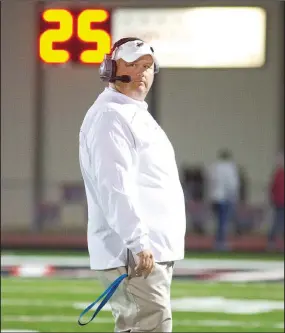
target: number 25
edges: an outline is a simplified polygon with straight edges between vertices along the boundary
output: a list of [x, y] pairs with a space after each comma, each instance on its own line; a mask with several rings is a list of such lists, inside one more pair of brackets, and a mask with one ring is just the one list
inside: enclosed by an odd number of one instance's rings
[[[39, 50], [41, 59], [47, 63], [65, 63], [69, 61], [71, 56], [69, 51], [62, 49], [53, 49], [53, 42], [66, 42], [72, 37], [73, 31], [73, 24], [74, 24], [72, 15], [68, 10], [62, 9], [47, 9], [43, 14], [43, 19], [48, 22], [58, 22], [60, 25], [58, 29], [50, 29], [41, 34], [39, 42]], [[88, 9], [83, 11], [82, 11], [78, 17], [77, 32], [79, 39], [85, 42], [97, 42], [97, 50], [86, 50], [81, 52], [80, 56], [80, 60], [85, 63], [98, 63], [102, 62], [105, 54], [110, 52], [111, 44], [111, 40], [110, 36], [106, 31], [99, 29], [91, 29], [91, 23], [94, 22], [99, 23], [104, 22], [108, 19], [109, 15], [107, 11], [100, 9]]]

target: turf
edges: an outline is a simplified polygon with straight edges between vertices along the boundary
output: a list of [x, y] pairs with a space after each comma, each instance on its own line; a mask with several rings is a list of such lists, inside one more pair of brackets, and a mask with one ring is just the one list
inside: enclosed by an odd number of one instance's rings
[[[74, 307], [74, 303], [91, 303], [103, 290], [101, 286], [95, 279], [48, 279], [2, 278], [1, 298], [2, 306], [1, 330], [14, 329], [28, 329], [43, 332], [110, 332], [114, 331], [111, 312], [103, 311], [89, 325], [82, 327], [77, 324], [78, 317], [82, 310]], [[217, 309], [217, 312], [205, 312], [191, 311], [183, 312], [173, 311], [174, 332], [283, 332], [284, 318], [284, 310], [277, 310], [254, 314], [226, 313]], [[284, 283], [246, 283], [238, 284], [173, 280], [172, 299], [180, 299], [184, 297], [194, 297], [202, 299], [204, 297], [223, 297], [227, 300], [235, 299], [244, 300], [267, 300], [284, 301]]]
[[[189, 251], [185, 253], [185, 258], [192, 258], [199, 259], [197, 258], [208, 259], [232, 259], [255, 260], [277, 260], [284, 261], [284, 253], [278, 253], [274, 252], [270, 253], [247, 253], [239, 252], [241, 253], [235, 252], [214, 252], [216, 251], [206, 252]], [[88, 256], [87, 250], [83, 251], [73, 250], [75, 251], [67, 250], [35, 250], [29, 249], [31, 250], [25, 249], [27, 250], [2, 250], [0, 255], [30, 255], [53, 256], [66, 256], [70, 257], [79, 256], [79, 257], [84, 256]]]

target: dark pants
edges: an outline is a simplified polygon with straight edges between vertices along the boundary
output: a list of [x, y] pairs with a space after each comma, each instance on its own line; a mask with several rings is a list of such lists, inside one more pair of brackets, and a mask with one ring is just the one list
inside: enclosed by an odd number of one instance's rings
[[274, 212], [273, 223], [271, 228], [269, 232], [268, 239], [269, 242], [272, 243], [276, 240], [276, 236], [279, 235], [284, 237], [284, 206], [282, 207], [275, 206], [274, 208]]
[[217, 246], [224, 246], [227, 236], [227, 231], [232, 209], [232, 205], [233, 204], [228, 201], [223, 201], [225, 202], [217, 202], [213, 203], [213, 210], [217, 221], [216, 236], [216, 242]]

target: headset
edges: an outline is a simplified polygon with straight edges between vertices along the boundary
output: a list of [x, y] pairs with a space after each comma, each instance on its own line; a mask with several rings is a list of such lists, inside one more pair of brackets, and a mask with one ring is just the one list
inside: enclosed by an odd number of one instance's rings
[[[110, 53], [105, 55], [104, 59], [99, 68], [99, 73], [100, 79], [104, 82], [114, 82], [117, 80], [127, 83], [131, 81], [131, 77], [128, 75], [116, 76], [117, 66], [116, 61], [112, 59], [112, 54], [113, 56], [114, 51], [122, 45], [128, 42], [137, 40], [141, 41], [145, 43], [142, 39], [134, 37], [127, 37], [121, 39], [114, 43], [114, 44], [110, 52]], [[155, 63], [154, 66], [154, 72], [155, 74], [159, 72], [159, 67], [157, 63]], [[151, 51], [154, 52], [154, 50], [151, 46]]]

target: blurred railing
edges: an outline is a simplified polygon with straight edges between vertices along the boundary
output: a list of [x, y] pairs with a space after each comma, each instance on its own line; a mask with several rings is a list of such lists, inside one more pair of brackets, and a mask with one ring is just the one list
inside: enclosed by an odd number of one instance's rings
[[[54, 182], [45, 184], [46, 191], [45, 200], [35, 210], [30, 206], [30, 224], [34, 218], [34, 214], [37, 214], [40, 225], [39, 229], [43, 232], [53, 230], [58, 232], [61, 230], [67, 231], [85, 232], [87, 220], [87, 211], [85, 191], [82, 180], [72, 182]], [[264, 201], [258, 204], [239, 203], [234, 210], [230, 227], [230, 232], [236, 235], [251, 234], [262, 234], [266, 233], [271, 223], [271, 207]], [[21, 206], [21, 197], [24, 201], [28, 195], [32, 196], [32, 179], [27, 179], [23, 180], [19, 179], [1, 179], [1, 201], [5, 200], [6, 193], [9, 192], [11, 196], [15, 195], [15, 199], [9, 207], [5, 207], [5, 214], [2, 226], [2, 230], [17, 230], [17, 223], [11, 218], [8, 222], [9, 216], [9, 211], [13, 212], [12, 216], [16, 215], [14, 210]], [[215, 223], [210, 205], [206, 202], [200, 201], [186, 200], [187, 226], [187, 231], [193, 233], [204, 235], [213, 233], [215, 228]], [[261, 194], [261, 198], [265, 197], [264, 193], [266, 189], [265, 185], [257, 184]], [[29, 230], [31, 226], [28, 222], [25, 229]], [[23, 213], [18, 210], [19, 219]], [[32, 205], [31, 199], [29, 202]]]
[[[1, 180], [1, 242], [2, 248], [17, 248], [30, 247], [55, 249], [60, 248], [87, 249], [86, 234], [88, 217], [84, 185], [82, 181], [68, 182], [54, 182], [45, 184], [45, 201], [35, 208], [33, 200], [33, 189], [31, 180]], [[272, 222], [271, 213], [271, 207], [265, 202], [256, 204], [239, 203], [234, 210], [228, 232], [233, 250], [264, 251], [267, 245], [266, 236]], [[201, 201], [186, 200], [187, 227], [186, 242], [186, 249], [202, 249], [206, 250], [213, 249], [216, 223], [209, 203]], [[279, 249], [284, 250], [284, 242], [278, 242]], [[39, 224], [36, 229], [32, 222], [36, 220]]]

